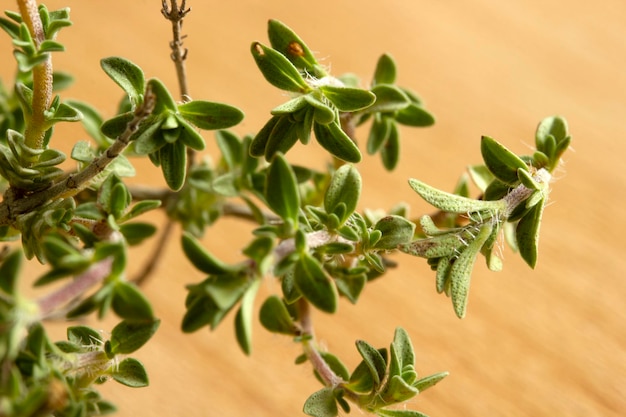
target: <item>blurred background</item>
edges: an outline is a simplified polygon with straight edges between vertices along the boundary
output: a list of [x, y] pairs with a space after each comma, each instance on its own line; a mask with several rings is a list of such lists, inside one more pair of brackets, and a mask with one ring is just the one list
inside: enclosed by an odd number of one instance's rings
[[[235, 130], [239, 134], [255, 133], [268, 119], [270, 109], [286, 100], [282, 93], [265, 83], [249, 53], [251, 41], [267, 43], [266, 20], [279, 19], [294, 29], [336, 75], [352, 71], [368, 84], [380, 53], [390, 53], [398, 63], [398, 83], [417, 91], [438, 121], [432, 128], [402, 130], [402, 158], [396, 171], [387, 174], [377, 157], [365, 157], [360, 169], [365, 180], [361, 207], [388, 208], [401, 200], [411, 204], [414, 216], [431, 210], [408, 187], [407, 178], [416, 178], [449, 191], [468, 164], [480, 163], [479, 139], [488, 134], [518, 153], [531, 152], [537, 122], [555, 113], [567, 118], [574, 143], [558, 173], [543, 220], [538, 266], [532, 271], [507, 248], [503, 273], [491, 273], [480, 263], [474, 272], [467, 319], [458, 320], [448, 299], [435, 293], [434, 275], [423, 260], [397, 256], [401, 266], [367, 288], [357, 307], [344, 302], [333, 318], [318, 312], [314, 317], [320, 341], [353, 368], [359, 360], [353, 341], [362, 338], [378, 347], [388, 346], [396, 326], [407, 328], [415, 346], [418, 372], [422, 375], [447, 370], [451, 376], [407, 405], [431, 416], [620, 416], [626, 413], [626, 270], [624, 213], [626, 180], [623, 161], [626, 150], [626, 1], [532, 0], [452, 2], [414, 0], [222, 1], [188, 0], [192, 10], [185, 23], [189, 84], [192, 98], [224, 102], [240, 107], [247, 117]], [[135, 355], [147, 367], [152, 385], [136, 391], [111, 382], [101, 388], [106, 398], [119, 405], [119, 416], [299, 416], [306, 396], [320, 388], [308, 365], [292, 364], [300, 349], [287, 338], [272, 335], [255, 326], [252, 357], [245, 357], [236, 346], [231, 316], [215, 331], [183, 335], [179, 330], [184, 308], [184, 285], [204, 279], [182, 256], [177, 237], [170, 242], [157, 274], [146, 284], [145, 291], [163, 322], [153, 341]], [[62, 97], [89, 101], [109, 117], [113, 115], [122, 91], [100, 71], [99, 59], [116, 54], [140, 64], [147, 77], [158, 77], [176, 93], [175, 69], [169, 58], [170, 24], [161, 16], [159, 0], [55, 1], [46, 2], [50, 9], [69, 6], [74, 26], [61, 32], [58, 40], [66, 45], [66, 52], [53, 55], [54, 68], [75, 74], [76, 82]], [[227, 219], [208, 231], [204, 240], [209, 249], [228, 262], [241, 259], [240, 249], [248, 240], [250, 225]], [[292, 161], [322, 167], [326, 155], [316, 147], [297, 147], [288, 155]], [[7, 36], [0, 37], [0, 77], [10, 81], [14, 65]], [[86, 136], [77, 126], [60, 128], [54, 138], [65, 149]], [[159, 183], [157, 171], [141, 164], [143, 171], [134, 181], [141, 183]], [[134, 268], [141, 269], [153, 242], [133, 256]], [[268, 277], [263, 293], [276, 293], [280, 288]], [[109, 331], [116, 320], [92, 324]], [[213, 134], [204, 134], [211, 145]]]

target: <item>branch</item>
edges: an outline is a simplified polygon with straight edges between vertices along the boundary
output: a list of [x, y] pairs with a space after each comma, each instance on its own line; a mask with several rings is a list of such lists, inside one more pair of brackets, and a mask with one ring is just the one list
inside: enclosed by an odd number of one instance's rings
[[189, 99], [185, 63], [188, 51], [186, 48], [183, 48], [183, 41], [186, 36], [181, 34], [183, 19], [191, 10], [190, 8], [186, 9], [186, 0], [182, 0], [182, 4], [179, 8], [176, 0], [170, 0], [171, 8], [168, 8], [166, 0], [162, 0], [162, 8], [161, 12], [165, 18], [172, 23], [173, 41], [169, 43], [172, 51], [170, 55], [175, 64], [180, 92], [184, 101]]
[[70, 302], [83, 294], [88, 290], [101, 282], [110, 275], [113, 262], [113, 258], [109, 257], [93, 265], [85, 272], [77, 277], [71, 282], [58, 290], [43, 297], [38, 300], [39, 310], [42, 319], [47, 317], [58, 308]]
[[43, 205], [50, 200], [71, 197], [88, 185], [89, 181], [104, 170], [115, 158], [121, 154], [128, 145], [132, 136], [137, 130], [139, 126], [151, 113], [154, 108], [156, 97], [149, 88], [145, 93], [144, 101], [135, 111], [133, 119], [127, 125], [125, 130], [105, 152], [91, 162], [87, 167], [75, 174], [70, 174], [63, 180], [42, 191], [24, 196], [16, 197], [15, 192], [9, 189], [0, 205], [0, 226], [11, 225], [19, 215], [29, 212]]
[[[53, 74], [52, 63], [49, 52], [45, 61], [35, 66], [32, 71], [33, 81], [32, 113], [27, 121], [24, 134], [25, 140], [25, 145], [33, 149], [42, 149], [46, 128], [45, 113], [48, 109], [52, 98]], [[17, 2], [23, 21], [26, 25], [38, 49], [41, 44], [45, 39], [45, 35], [43, 25], [39, 13], [37, 4], [35, 0], [18, 0]], [[27, 163], [33, 163], [38, 156], [29, 155], [24, 157]]]

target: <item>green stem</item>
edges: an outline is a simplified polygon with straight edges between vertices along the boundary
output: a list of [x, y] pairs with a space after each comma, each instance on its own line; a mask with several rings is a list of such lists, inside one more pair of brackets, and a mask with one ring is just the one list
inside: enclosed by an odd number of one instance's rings
[[[33, 149], [42, 149], [44, 146], [44, 139], [47, 128], [47, 124], [45, 118], [45, 113], [49, 108], [52, 98], [53, 74], [52, 62], [49, 54], [47, 54], [47, 59], [43, 62], [35, 66], [32, 71], [33, 85], [32, 112], [27, 122], [24, 136], [25, 138], [25, 145]], [[21, 16], [38, 48], [45, 39], [45, 35], [43, 25], [38, 10], [37, 2], [34, 0], [17, 0]], [[38, 156], [25, 156], [26, 163], [35, 163]]]

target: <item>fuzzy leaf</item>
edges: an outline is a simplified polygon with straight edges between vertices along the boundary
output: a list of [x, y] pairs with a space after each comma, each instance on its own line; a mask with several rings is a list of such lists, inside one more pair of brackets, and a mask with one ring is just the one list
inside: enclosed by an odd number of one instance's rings
[[126, 358], [119, 363], [112, 374], [112, 378], [116, 381], [126, 386], [135, 388], [148, 386], [149, 382], [147, 373], [142, 363], [133, 358]]
[[265, 194], [268, 205], [273, 211], [284, 219], [291, 219], [296, 225], [300, 206], [300, 196], [295, 175], [289, 164], [283, 155], [279, 153], [274, 158], [268, 169]]
[[178, 106], [178, 111], [182, 117], [200, 129], [209, 130], [223, 129], [231, 127], [237, 124], [243, 119], [244, 115], [242, 111], [234, 107], [225, 104], [199, 100], [194, 100]]
[[295, 32], [280, 21], [272, 19], [268, 21], [268, 36], [271, 46], [283, 55], [299, 70], [303, 70], [317, 77], [323, 77], [325, 74], [317, 62], [313, 54], [308, 47]]
[[422, 107], [415, 103], [411, 103], [410, 105], [401, 110], [397, 112], [395, 116], [395, 120], [399, 123], [404, 125], [416, 127], [424, 127], [433, 125], [435, 121], [434, 117], [427, 111]]
[[261, 324], [268, 330], [271, 332], [292, 335], [296, 335], [298, 330], [298, 329], [283, 301], [279, 297], [272, 295], [265, 300], [260, 309], [259, 315]]
[[342, 216], [339, 217], [340, 224], [343, 224], [354, 211], [357, 206], [361, 191], [362, 185], [361, 177], [357, 169], [351, 165], [347, 164], [341, 166], [338, 170], [333, 173], [330, 183], [324, 196], [324, 207], [327, 213], [334, 213], [341, 202], [346, 206]]
[[305, 252], [297, 262], [294, 273], [295, 282], [296, 286], [302, 295], [316, 307], [324, 312], [333, 313], [336, 311], [338, 299], [337, 289], [335, 285], [326, 273], [318, 260]]
[[330, 100], [341, 112], [354, 112], [371, 106], [376, 100], [376, 95], [369, 91], [356, 88], [329, 86], [321, 86], [319, 89], [323, 92], [324, 96]]
[[184, 231], [181, 237], [183, 251], [187, 257], [198, 270], [207, 274], [216, 274], [216, 275], [234, 272], [236, 269], [213, 256], [210, 252], [207, 251], [193, 235], [188, 232]]
[[408, 107], [411, 103], [409, 97], [399, 88], [395, 86], [386, 84], [381, 84], [373, 87], [371, 91], [376, 95], [376, 101], [368, 110], [369, 113], [378, 112], [393, 112], [402, 110]]
[[128, 95], [131, 101], [134, 105], [138, 105], [141, 101], [143, 96], [145, 84], [144, 74], [140, 67], [128, 60], [118, 57], [110, 57], [108, 58], [103, 58], [100, 62], [102, 68], [108, 76], [122, 88]]
[[391, 122], [389, 127], [390, 127], [389, 133], [385, 144], [381, 147], [380, 152], [383, 165], [388, 171], [392, 171], [397, 165], [399, 161], [400, 151], [400, 142], [398, 129], [396, 123]]
[[317, 141], [320, 145], [334, 156], [347, 162], [356, 163], [360, 162], [361, 158], [361, 154], [357, 146], [347, 134], [342, 131], [338, 123], [334, 122], [326, 125], [314, 123], [314, 130]]
[[117, 315], [123, 319], [135, 321], [152, 321], [154, 318], [152, 308], [149, 301], [135, 285], [124, 281], [119, 281], [115, 286], [111, 306]]
[[383, 54], [378, 59], [374, 75], [372, 85], [384, 84], [394, 84], [396, 77], [396, 65], [392, 57], [387, 54]]
[[67, 328], [67, 337], [68, 341], [81, 347], [97, 345], [102, 343], [103, 341], [102, 335], [97, 331], [90, 327], [86, 326], [71, 326]]
[[308, 415], [314, 417], [334, 417], [338, 415], [338, 409], [334, 393], [332, 387], [326, 387], [316, 392], [309, 396], [304, 405], [303, 412]]
[[512, 185], [519, 183], [517, 171], [520, 169], [528, 170], [526, 163], [516, 155], [501, 144], [489, 137], [483, 135], [481, 142], [481, 153], [486, 165], [491, 172], [497, 178], [501, 181], [507, 184]]
[[445, 192], [437, 189], [415, 179], [409, 179], [409, 184], [413, 190], [419, 194], [423, 199], [435, 207], [441, 210], [452, 213], [458, 213], [460, 214], [481, 211], [498, 211], [503, 212], [506, 208], [506, 202], [499, 200], [493, 201], [477, 200]]
[[251, 52], [258, 67], [267, 81], [271, 84], [280, 89], [293, 92], [302, 93], [309, 91], [310, 87], [306, 82], [296, 67], [283, 55], [279, 52], [271, 48], [266, 47], [258, 42], [254, 42], [251, 47]]
[[165, 145], [159, 149], [159, 156], [162, 172], [168, 186], [175, 191], [179, 189], [184, 185], [186, 173], [187, 155], [186, 148], [184, 144], [178, 141], [173, 143]]
[[410, 242], [413, 237], [415, 229], [415, 224], [402, 217], [393, 215], [382, 217], [375, 225], [373, 229], [378, 230], [382, 233], [382, 236], [374, 246], [375, 249], [380, 249], [389, 250], [396, 249], [398, 245]]
[[530, 208], [530, 209], [520, 220], [516, 228], [516, 232], [515, 233], [517, 245], [521, 256], [530, 267], [533, 268], [537, 265], [539, 234], [543, 212], [545, 205], [545, 198]]
[[236, 338], [239, 345], [243, 352], [247, 355], [251, 355], [252, 335], [252, 321], [254, 301], [256, 296], [257, 291], [262, 280], [257, 279], [246, 291], [242, 298], [240, 307], [236, 314], [235, 321]]
[[362, 340], [357, 340], [356, 345], [357, 349], [363, 358], [374, 382], [375, 387], [379, 386], [384, 380], [386, 373], [387, 366], [386, 359], [386, 350], [384, 350], [385, 356], [383, 354], [368, 343]]
[[471, 276], [476, 258], [482, 247], [491, 234], [493, 227], [491, 223], [485, 223], [478, 232], [475, 239], [467, 245], [452, 265], [450, 270], [451, 294], [452, 301], [456, 315], [460, 318], [464, 317], [466, 313], [468, 299], [469, 293]]
[[11, 296], [16, 295], [17, 283], [19, 274], [23, 260], [23, 253], [19, 250], [15, 250], [5, 257], [0, 268], [0, 289], [6, 294]]
[[125, 320], [114, 327], [111, 333], [111, 337], [108, 351], [112, 354], [126, 354], [133, 353], [146, 343], [154, 334], [159, 327], [160, 321], [159, 319], [152, 321], [146, 321], [138, 322]]

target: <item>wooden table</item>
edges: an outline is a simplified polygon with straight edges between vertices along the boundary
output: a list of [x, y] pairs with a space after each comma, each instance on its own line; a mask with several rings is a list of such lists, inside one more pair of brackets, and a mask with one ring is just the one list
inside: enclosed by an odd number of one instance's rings
[[[395, 326], [404, 326], [413, 338], [420, 375], [449, 370], [451, 375], [408, 406], [434, 416], [621, 416], [626, 412], [626, 268], [624, 214], [626, 127], [626, 3], [620, 0], [580, 1], [426, 1], [320, 0], [316, 2], [258, 1], [188, 1], [193, 10], [185, 24], [191, 97], [230, 103], [246, 111], [246, 120], [234, 130], [241, 134], [256, 132], [268, 117], [268, 111], [286, 97], [264, 82], [249, 53], [252, 40], [267, 42], [266, 20], [275, 17], [296, 30], [334, 74], [356, 72], [367, 84], [379, 54], [389, 52], [399, 65], [399, 83], [417, 90], [438, 120], [434, 128], [402, 129], [403, 151], [400, 166], [391, 174], [384, 172], [377, 158], [367, 157], [360, 167], [365, 182], [362, 207], [388, 208], [400, 200], [411, 204], [416, 215], [429, 209], [406, 185], [411, 176], [449, 190], [468, 164], [480, 162], [479, 138], [489, 134], [517, 152], [530, 152], [536, 124], [545, 116], [559, 114], [567, 117], [574, 142], [557, 174], [543, 223], [539, 263], [533, 272], [507, 248], [503, 273], [491, 273], [481, 264], [475, 269], [467, 319], [456, 319], [449, 300], [434, 291], [434, 275], [422, 260], [398, 256], [401, 267], [367, 288], [357, 307], [342, 302], [337, 317], [315, 314], [318, 336], [330, 350], [354, 367], [359, 359], [353, 341], [362, 338], [377, 346], [389, 345]], [[183, 335], [179, 330], [186, 284], [204, 278], [186, 262], [175, 240], [161, 263], [161, 271], [144, 288], [163, 321], [155, 340], [135, 355], [147, 366], [152, 386], [134, 391], [110, 382], [101, 388], [105, 396], [120, 406], [120, 416], [297, 416], [307, 395], [320, 388], [307, 365], [293, 365], [299, 347], [286, 338], [269, 334], [256, 325], [252, 357], [245, 357], [236, 347], [230, 316], [217, 331]], [[60, 33], [68, 52], [55, 55], [55, 68], [77, 73], [78, 81], [64, 96], [87, 100], [113, 114], [121, 91], [99, 70], [99, 58], [119, 54], [140, 64], [148, 77], [158, 77], [176, 92], [174, 70], [169, 58], [170, 28], [159, 12], [160, 1], [54, 1], [49, 8], [70, 5], [75, 26]], [[239, 249], [247, 242], [250, 226], [226, 219], [207, 232], [205, 242], [212, 251], [230, 262], [240, 259]], [[323, 164], [323, 153], [314, 147], [296, 149], [289, 157], [303, 163]], [[84, 134], [69, 128], [55, 138], [69, 146]], [[4, 36], [0, 44], [3, 64], [10, 59], [10, 45]], [[269, 277], [262, 291], [266, 294], [279, 292], [279, 286]], [[148, 168], [136, 181], [152, 182], [156, 171]], [[133, 256], [138, 267], [148, 251]], [[116, 320], [94, 324], [108, 330]], [[11, 73], [4, 65], [0, 73], [5, 77]]]

